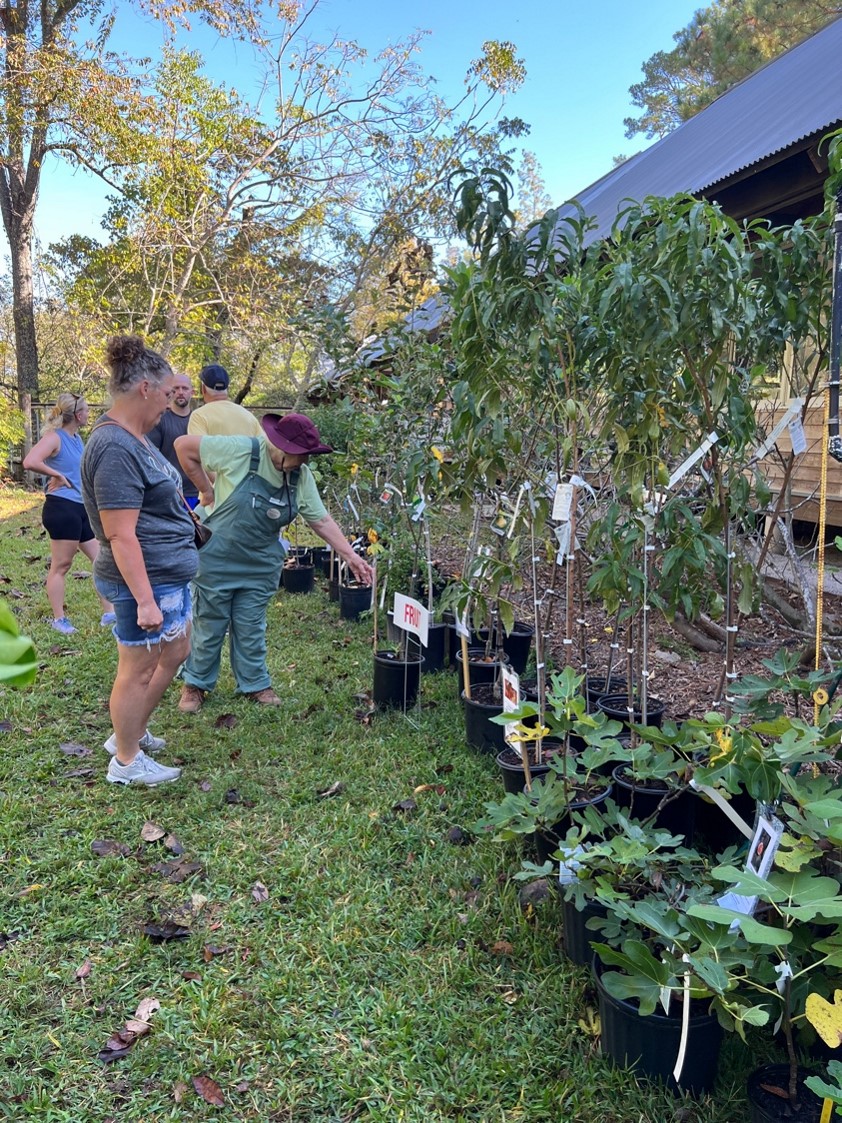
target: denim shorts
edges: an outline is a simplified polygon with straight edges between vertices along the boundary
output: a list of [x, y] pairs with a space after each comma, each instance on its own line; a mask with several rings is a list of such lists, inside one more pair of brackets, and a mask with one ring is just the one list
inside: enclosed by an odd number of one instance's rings
[[97, 591], [113, 605], [116, 619], [112, 632], [117, 642], [127, 646], [143, 646], [176, 640], [185, 636], [192, 617], [192, 603], [189, 583], [152, 585], [153, 596], [162, 613], [163, 621], [160, 630], [150, 631], [139, 628], [137, 621], [137, 603], [126, 584], [96, 577], [94, 581]]

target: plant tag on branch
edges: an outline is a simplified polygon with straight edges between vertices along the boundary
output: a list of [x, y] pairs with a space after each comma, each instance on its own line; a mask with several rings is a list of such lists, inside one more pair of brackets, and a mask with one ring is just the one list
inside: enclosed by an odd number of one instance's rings
[[787, 426], [791, 441], [793, 455], [798, 456], [807, 451], [807, 443], [804, 428], [800, 416], [797, 416], [790, 420]]
[[427, 505], [423, 492], [414, 498], [410, 506], [410, 520], [417, 523], [421, 518]]
[[471, 632], [467, 622], [467, 608], [462, 615], [454, 613], [454, 624], [456, 632], [459, 637], [463, 637], [470, 641], [471, 637]]
[[359, 520], [359, 514], [357, 509], [353, 502], [353, 501], [349, 492], [343, 504], [343, 509], [344, 509], [352, 514], [355, 520]]
[[573, 483], [560, 483], [556, 488], [551, 516], [553, 521], [565, 523], [569, 522], [572, 506], [574, 491]]
[[711, 447], [718, 442], [719, 438], [718, 434], [714, 431], [707, 436], [698, 449], [685, 459], [672, 474], [669, 479], [666, 487], [670, 489], [685, 476], [698, 461], [703, 459]]
[[571, 542], [571, 526], [569, 522], [564, 522], [554, 528], [554, 532], [559, 544], [559, 548], [555, 560], [557, 565], [562, 565], [569, 554]]
[[775, 444], [778, 438], [793, 418], [800, 415], [804, 402], [802, 398], [797, 398], [792, 401], [784, 414], [764, 442], [756, 448], [753, 459], [760, 460], [764, 458]]

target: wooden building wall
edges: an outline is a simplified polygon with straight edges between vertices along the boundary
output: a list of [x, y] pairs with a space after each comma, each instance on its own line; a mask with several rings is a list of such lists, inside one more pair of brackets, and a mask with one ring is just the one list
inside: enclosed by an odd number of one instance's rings
[[[818, 523], [822, 449], [826, 438], [823, 399], [809, 407], [803, 422], [808, 449], [796, 458], [791, 478], [791, 503], [794, 518]], [[842, 464], [828, 458], [827, 519], [828, 525], [842, 528]], [[770, 400], [759, 403], [756, 411], [758, 421], [769, 434], [787, 409], [787, 403]], [[783, 476], [783, 469], [779, 457], [773, 449], [760, 463], [759, 467], [775, 494], [779, 490]], [[786, 427], [775, 445], [778, 453], [787, 459], [792, 447], [789, 432]]]

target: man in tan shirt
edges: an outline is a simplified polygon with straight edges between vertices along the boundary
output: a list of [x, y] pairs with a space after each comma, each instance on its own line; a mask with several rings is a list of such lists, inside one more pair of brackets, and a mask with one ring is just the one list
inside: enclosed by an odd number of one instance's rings
[[187, 429], [188, 435], [205, 436], [250, 436], [265, 439], [259, 422], [255, 416], [243, 407], [228, 398], [229, 377], [225, 368], [218, 364], [210, 364], [203, 368], [199, 376], [204, 405], [192, 412]]

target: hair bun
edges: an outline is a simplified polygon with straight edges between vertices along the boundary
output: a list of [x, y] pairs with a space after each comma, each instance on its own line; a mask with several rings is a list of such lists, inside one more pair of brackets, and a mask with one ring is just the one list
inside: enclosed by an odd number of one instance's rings
[[106, 354], [107, 363], [111, 366], [118, 366], [131, 365], [143, 358], [146, 350], [143, 339], [137, 335], [114, 336], [108, 343]]

